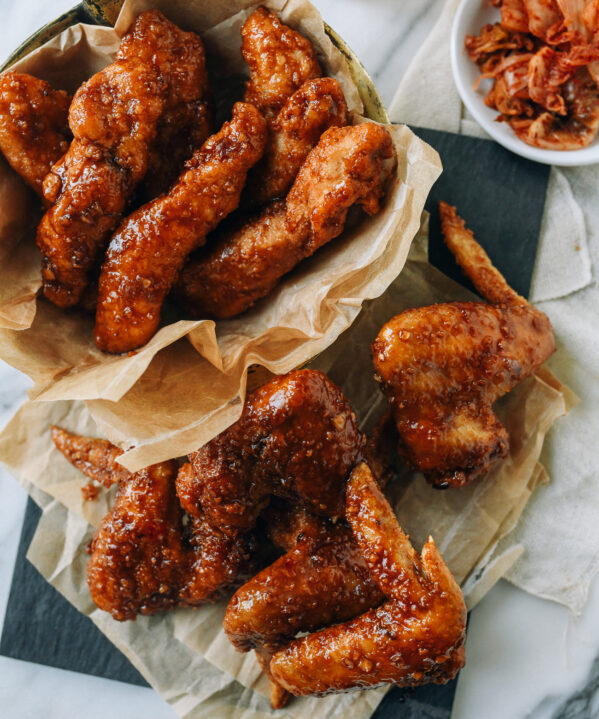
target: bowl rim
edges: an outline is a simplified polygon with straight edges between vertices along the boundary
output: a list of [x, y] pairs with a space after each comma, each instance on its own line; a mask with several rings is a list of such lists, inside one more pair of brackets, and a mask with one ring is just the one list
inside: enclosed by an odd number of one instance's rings
[[482, 95], [476, 93], [463, 72], [464, 62], [466, 56], [464, 52], [464, 40], [470, 13], [482, 8], [489, 0], [461, 0], [452, 24], [450, 42], [450, 52], [452, 71], [456, 87], [463, 103], [483, 130], [495, 141], [508, 150], [525, 158], [544, 164], [566, 167], [584, 166], [599, 163], [599, 136], [590, 146], [576, 150], [553, 150], [535, 147], [527, 144], [516, 136], [509, 127], [509, 135], [499, 127], [506, 124], [497, 122], [489, 117], [493, 110], [485, 105]]

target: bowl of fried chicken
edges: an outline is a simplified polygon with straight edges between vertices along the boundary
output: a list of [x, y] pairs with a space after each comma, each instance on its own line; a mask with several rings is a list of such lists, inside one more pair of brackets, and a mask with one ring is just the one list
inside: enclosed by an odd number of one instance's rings
[[482, 128], [496, 141], [517, 154], [542, 163], [563, 166], [580, 166], [599, 162], [599, 42], [599, 13], [595, 2], [565, 2], [561, 0], [462, 0], [452, 27], [451, 56], [454, 79], [463, 102]]

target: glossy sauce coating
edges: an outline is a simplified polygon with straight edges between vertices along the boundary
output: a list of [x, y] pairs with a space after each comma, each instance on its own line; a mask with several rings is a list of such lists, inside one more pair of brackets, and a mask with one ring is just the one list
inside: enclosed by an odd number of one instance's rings
[[259, 109], [268, 120], [275, 118], [289, 97], [307, 81], [321, 76], [322, 72], [316, 57], [316, 52], [310, 41], [299, 33], [281, 22], [275, 14], [263, 7], [259, 7], [248, 18], [241, 29], [242, 43], [242, 54], [250, 69], [250, 78], [246, 85], [244, 100], [251, 103]]
[[133, 190], [146, 173], [150, 151], [155, 140], [158, 124], [167, 105], [171, 86], [183, 91], [186, 86], [178, 81], [188, 69], [191, 85], [203, 80], [203, 50], [199, 38], [192, 33], [183, 33], [158, 11], [152, 10], [140, 15], [122, 41], [115, 62], [98, 72], [77, 90], [69, 111], [69, 123], [74, 139], [65, 155], [44, 181], [44, 197], [53, 205], [44, 216], [38, 230], [37, 241], [42, 253], [43, 290], [46, 297], [61, 308], [78, 304], [88, 281], [90, 271], [122, 214]]
[[362, 463], [354, 469], [347, 488], [347, 516], [356, 540], [373, 577], [389, 600], [352, 620], [297, 639], [273, 656], [270, 666], [271, 675], [284, 688], [295, 695], [324, 694], [393, 683], [403, 686], [414, 686], [429, 682], [442, 683], [451, 679], [464, 664], [464, 648], [466, 609], [461, 592], [430, 538], [418, 557], [378, 487], [367, 465]]
[[95, 333], [96, 343], [101, 350], [117, 353], [133, 350], [145, 344], [155, 332], [159, 323], [162, 304], [189, 253], [204, 242], [207, 234], [238, 205], [247, 172], [262, 156], [266, 139], [266, 128], [264, 118], [253, 106], [246, 103], [237, 103], [233, 109], [233, 117], [195, 153], [177, 182], [168, 193], [143, 206], [124, 221], [111, 240], [100, 277]]
[[211, 525], [226, 532], [250, 530], [272, 495], [291, 499], [322, 516], [335, 518], [343, 515], [343, 488], [351, 470], [360, 455], [362, 440], [354, 414], [341, 392], [324, 374], [311, 370], [299, 370], [273, 379], [246, 397], [241, 419], [190, 456], [195, 475], [192, 481], [177, 481], [177, 492], [184, 508], [192, 517], [202, 510]]
[[297, 176], [285, 202], [277, 201], [239, 229], [218, 239], [215, 244], [192, 259], [185, 268], [177, 288], [177, 298], [195, 317], [232, 318], [248, 309], [259, 299], [267, 295], [295, 265], [342, 232], [349, 208], [357, 204], [369, 214], [378, 213], [389, 181], [395, 171], [395, 155], [392, 141], [387, 129], [374, 123], [363, 123], [359, 125], [328, 129], [308, 155]]
[[248, 176], [248, 196], [255, 205], [262, 205], [275, 198], [286, 195], [309, 152], [317, 143], [324, 131], [331, 127], [341, 127], [347, 125], [349, 120], [347, 106], [340, 84], [333, 78], [326, 77], [307, 81], [288, 99], [276, 117], [270, 123], [268, 140], [263, 158]]
[[64, 90], [54, 90], [49, 83], [27, 74], [15, 72], [7, 72], [0, 75], [0, 149], [13, 169], [40, 195], [42, 195], [42, 183], [51, 168], [67, 150], [70, 140], [70, 131], [68, 125], [68, 111], [71, 98]]
[[455, 302], [408, 310], [391, 319], [380, 331], [372, 346], [374, 367], [392, 407], [400, 437], [399, 451], [437, 487], [462, 486], [489, 470], [495, 460], [506, 455], [510, 449], [507, 432], [493, 412], [492, 403], [528, 376], [550, 356], [555, 347], [550, 323], [545, 315], [531, 306], [508, 286], [452, 208], [442, 204], [442, 224], [447, 243], [479, 291], [499, 305], [494, 306], [473, 302]]

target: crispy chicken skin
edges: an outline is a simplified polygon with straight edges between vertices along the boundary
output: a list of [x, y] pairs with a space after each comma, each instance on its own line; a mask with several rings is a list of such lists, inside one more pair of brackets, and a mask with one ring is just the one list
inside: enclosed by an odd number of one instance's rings
[[391, 137], [387, 129], [374, 123], [368, 122], [353, 126], [331, 128], [324, 133], [301, 167], [285, 202], [277, 201], [236, 231], [221, 237], [215, 244], [191, 260], [184, 270], [177, 288], [178, 301], [194, 315], [200, 317], [229, 318], [240, 314], [270, 292], [295, 265], [342, 232], [349, 208], [358, 204], [370, 215], [378, 212], [389, 181], [395, 171], [395, 153]]
[[311, 149], [315, 147], [324, 131], [331, 127], [341, 127], [348, 124], [348, 112], [344, 94], [338, 81], [332, 78], [326, 77], [307, 81], [290, 97], [270, 124], [268, 140], [263, 158], [251, 172], [248, 178], [248, 194], [252, 202], [257, 205], [263, 205], [277, 197], [284, 197], [287, 193]]
[[240, 419], [230, 427], [190, 456], [194, 471], [193, 478], [178, 479], [177, 492], [185, 510], [194, 517], [202, 510], [211, 525], [225, 532], [246, 531], [252, 529], [260, 512], [267, 506], [272, 495], [290, 499], [322, 516], [335, 518], [343, 515], [343, 488], [353, 466], [359, 457], [363, 443], [353, 411], [339, 389], [321, 372], [310, 370], [298, 370], [275, 378], [247, 396]]
[[114, 484], [128, 479], [131, 473], [116, 461], [122, 454], [123, 450], [106, 440], [94, 438], [83, 437], [69, 432], [54, 425], [51, 429], [51, 435], [55, 445], [68, 461], [89, 478], [108, 488]]
[[238, 103], [234, 106], [232, 119], [206, 141], [186, 165], [186, 170], [168, 193], [143, 206], [124, 221], [111, 240], [100, 278], [95, 331], [96, 344], [103, 351], [118, 353], [133, 350], [145, 344], [157, 330], [162, 304], [190, 252], [205, 242], [206, 235], [223, 219], [237, 207], [248, 170], [261, 158], [266, 140], [266, 128], [264, 118], [251, 104]]
[[58, 307], [69, 307], [78, 303], [88, 282], [90, 272], [112, 231], [117, 224], [134, 189], [146, 173], [150, 151], [156, 138], [157, 127], [172, 95], [178, 93], [181, 101], [188, 99], [187, 92], [195, 98], [205, 79], [204, 56], [200, 39], [192, 33], [184, 33], [166, 19], [159, 11], [151, 10], [140, 15], [122, 41], [115, 62], [94, 75], [77, 90], [69, 111], [69, 123], [74, 139], [64, 157], [54, 166], [44, 182], [44, 197], [53, 205], [44, 216], [38, 230], [37, 241], [42, 254], [43, 292]]
[[480, 293], [495, 305], [473, 302], [455, 302], [408, 310], [391, 319], [380, 331], [372, 346], [374, 366], [394, 414], [400, 438], [398, 451], [435, 486], [442, 488], [463, 486], [487, 471], [496, 459], [506, 456], [509, 450], [509, 435], [492, 410], [492, 404], [538, 368], [555, 351], [554, 339], [548, 318], [510, 288], [451, 206], [441, 203], [440, 209], [444, 236], [447, 244]]
[[108, 487], [118, 481], [118, 488], [113, 508], [105, 517], [91, 544], [91, 556], [88, 566], [88, 583], [93, 602], [119, 620], [134, 619], [137, 614], [151, 614], [180, 605], [194, 606], [219, 600], [252, 575], [255, 569], [255, 541], [252, 535], [226, 534], [212, 528], [200, 512], [184, 527], [182, 520], [182, 511], [175, 492], [176, 476], [188, 474], [192, 471], [188, 462], [177, 471], [176, 461], [165, 462], [132, 474], [115, 462], [122, 451], [105, 440], [82, 437], [53, 426], [52, 437], [57, 447], [69, 461], [86, 475]]
[[281, 22], [276, 15], [263, 7], [259, 7], [248, 18], [241, 29], [243, 58], [249, 66], [250, 78], [246, 85], [244, 100], [256, 106], [268, 120], [273, 119], [279, 112], [289, 97], [307, 81], [321, 76], [322, 72], [316, 57], [316, 53], [310, 41], [297, 32]]
[[71, 98], [64, 90], [55, 90], [45, 81], [24, 73], [6, 72], [0, 76], [0, 149], [11, 166], [37, 194], [42, 195], [42, 183], [51, 168], [67, 150], [70, 140], [70, 131], [68, 125], [68, 111]]
[[347, 487], [347, 516], [356, 540], [373, 577], [388, 600], [356, 618], [294, 641], [273, 656], [270, 666], [271, 675], [283, 688], [295, 695], [322, 694], [379, 686], [392, 683], [404, 686], [414, 686], [430, 682], [443, 683], [453, 678], [464, 663], [464, 649], [466, 610], [461, 592], [430, 537], [419, 557], [397, 523], [395, 516], [366, 464], [361, 462], [353, 471]]

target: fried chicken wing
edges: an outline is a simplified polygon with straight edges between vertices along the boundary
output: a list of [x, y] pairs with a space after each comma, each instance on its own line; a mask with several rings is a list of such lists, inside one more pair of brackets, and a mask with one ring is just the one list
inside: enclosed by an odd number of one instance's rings
[[248, 178], [248, 194], [253, 204], [262, 205], [275, 198], [285, 196], [311, 149], [315, 147], [324, 131], [331, 127], [341, 127], [348, 124], [348, 112], [344, 94], [338, 81], [332, 78], [326, 77], [312, 80], [305, 83], [289, 98], [278, 114], [272, 121], [269, 128], [269, 136], [263, 158], [251, 172]]
[[94, 75], [77, 90], [69, 111], [69, 123], [74, 139], [64, 157], [54, 166], [44, 182], [44, 197], [53, 205], [44, 216], [38, 230], [37, 241], [42, 253], [43, 290], [46, 297], [59, 307], [69, 307], [78, 303], [88, 282], [90, 272], [112, 231], [117, 224], [134, 189], [146, 173], [150, 151], [155, 141], [158, 126], [171, 95], [179, 93], [181, 102], [195, 100], [205, 78], [203, 50], [200, 39], [192, 33], [184, 33], [166, 19], [159, 11], [151, 10], [140, 15], [122, 41], [115, 62]]
[[176, 606], [185, 565], [181, 528], [181, 511], [173, 488], [177, 470], [177, 462], [171, 461], [156, 465], [131, 475], [119, 485], [113, 508], [105, 517], [91, 544], [91, 555], [87, 570], [88, 588], [95, 604], [118, 620], [134, 619], [137, 614], [151, 614]]
[[268, 120], [273, 119], [279, 112], [289, 97], [307, 81], [321, 76], [322, 72], [316, 57], [316, 52], [310, 41], [299, 33], [281, 22], [275, 14], [263, 7], [259, 7], [248, 18], [241, 29], [243, 58], [249, 66], [250, 78], [246, 85], [244, 100], [256, 106]]
[[120, 448], [103, 439], [93, 439], [76, 435], [54, 425], [51, 429], [51, 435], [55, 445], [68, 461], [72, 464], [86, 476], [107, 488], [129, 478], [130, 472], [116, 461], [123, 452]]
[[510, 288], [451, 206], [441, 203], [442, 228], [448, 246], [479, 292], [492, 302], [493, 306], [477, 302], [454, 302], [404, 311], [383, 326], [372, 346], [374, 366], [392, 408], [400, 437], [399, 452], [434, 485], [441, 488], [463, 486], [487, 471], [495, 460], [508, 455], [509, 436], [493, 411], [492, 404], [538, 368], [555, 351], [554, 339], [548, 318]]
[[270, 665], [271, 675], [283, 688], [295, 695], [322, 694], [374, 687], [390, 683], [413, 687], [428, 682], [443, 683], [453, 678], [464, 663], [464, 648], [466, 609], [461, 592], [430, 537], [419, 557], [397, 523], [395, 516], [366, 464], [362, 463], [355, 468], [348, 483], [346, 515], [371, 574], [388, 600], [356, 618], [296, 640], [273, 656]]
[[349, 528], [321, 520], [319, 536], [308, 539], [305, 535], [284, 555], [237, 590], [228, 605], [223, 624], [227, 636], [238, 650], [245, 651], [256, 648], [274, 651], [287, 643], [299, 632], [310, 631], [354, 617], [380, 603], [384, 598], [377, 584], [372, 580], [367, 566]]
[[91, 544], [91, 556], [88, 566], [88, 583], [93, 602], [119, 620], [134, 619], [137, 614], [151, 614], [180, 605], [195, 606], [220, 599], [253, 574], [255, 567], [255, 538], [249, 534], [231, 533], [225, 534], [211, 527], [200, 512], [185, 525], [175, 489], [177, 475], [184, 476], [192, 471], [188, 462], [177, 471], [176, 461], [165, 462], [132, 474], [116, 463], [116, 458], [123, 452], [107, 441], [78, 436], [57, 427], [52, 427], [52, 437], [57, 447], [69, 461], [86, 475], [108, 487], [117, 482], [119, 486], [113, 507], [105, 517]]
[[150, 339], [158, 327], [162, 304], [189, 253], [204, 242], [207, 234], [225, 217], [237, 207], [248, 170], [261, 158], [266, 140], [266, 126], [262, 115], [249, 103], [237, 103], [233, 109], [233, 117], [195, 153], [177, 182], [168, 193], [143, 206], [124, 221], [111, 240], [100, 278], [95, 331], [96, 345], [105, 352], [120, 353], [138, 348]]
[[225, 532], [250, 530], [273, 495], [290, 499], [322, 516], [335, 518], [343, 515], [343, 488], [351, 469], [360, 455], [362, 440], [354, 413], [339, 389], [322, 373], [311, 370], [299, 370], [275, 378], [247, 396], [240, 419], [230, 427], [190, 456], [194, 471], [194, 477], [178, 478], [177, 492], [184, 509], [194, 517], [202, 510], [211, 525]]
[[37, 194], [42, 195], [42, 183], [51, 168], [67, 150], [70, 140], [70, 131], [67, 123], [70, 97], [64, 90], [55, 90], [45, 81], [24, 73], [6, 72], [0, 76], [0, 149], [11, 166]]
[[184, 270], [177, 288], [177, 299], [194, 315], [202, 317], [227, 318], [240, 314], [269, 293], [295, 265], [342, 232], [349, 208], [359, 204], [369, 215], [378, 212], [389, 181], [395, 170], [395, 153], [391, 137], [387, 129], [374, 123], [363, 123], [359, 125], [328, 129], [304, 162], [285, 201], [278, 201], [266, 208], [260, 215], [229, 235], [225, 235], [209, 248], [190, 261]]

